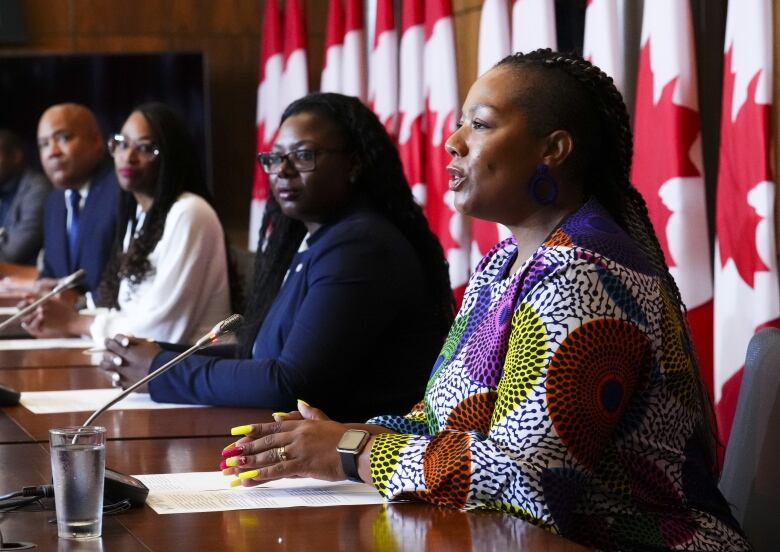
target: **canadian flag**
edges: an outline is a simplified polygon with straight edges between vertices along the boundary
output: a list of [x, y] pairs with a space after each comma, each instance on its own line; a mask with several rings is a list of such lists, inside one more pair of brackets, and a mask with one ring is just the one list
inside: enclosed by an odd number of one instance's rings
[[635, 145], [632, 174], [632, 180], [647, 202], [649, 214], [669, 267], [688, 309], [688, 318], [699, 359], [702, 376], [708, 388], [712, 390], [712, 278], [701, 148], [701, 139], [691, 15], [689, 4], [678, 0], [654, 0], [645, 3], [644, 9], [634, 127]]
[[458, 300], [460, 300], [469, 276], [469, 253], [470, 245], [468, 220], [454, 210], [452, 194], [448, 189], [449, 176], [445, 170], [450, 158], [444, 148], [445, 141], [454, 130], [458, 115], [459, 105], [452, 10], [450, 0], [428, 0], [425, 4], [425, 50], [424, 54], [427, 137], [426, 170], [427, 198], [425, 208], [432, 231], [438, 236], [449, 264], [451, 284]]
[[375, 16], [373, 42], [370, 58], [369, 85], [369, 104], [391, 136], [396, 137], [396, 127], [398, 116], [398, 94], [399, 90], [398, 75], [398, 37], [395, 25], [393, 0], [377, 0]]
[[618, 8], [618, 0], [588, 0], [586, 8], [584, 34], [583, 57], [601, 69], [611, 77], [619, 91], [623, 92], [625, 79], [623, 37]]
[[[478, 56], [478, 77], [486, 72], [498, 62], [510, 53], [510, 29], [508, 5], [506, 0], [484, 0], [481, 11], [479, 31]], [[510, 234], [509, 230], [502, 226], [495, 223], [479, 219], [471, 219], [471, 249], [470, 266], [475, 266], [484, 255], [499, 241]]]
[[[281, 80], [283, 69], [283, 42], [280, 16], [275, 2], [269, 0], [265, 5], [263, 28], [260, 49], [259, 83], [257, 94], [256, 127], [256, 148], [258, 152], [268, 151], [273, 142], [282, 112], [281, 97]], [[267, 197], [269, 193], [268, 176], [257, 163], [254, 163], [254, 175], [252, 199], [250, 210], [249, 239], [249, 250], [256, 251], [258, 234]]]
[[423, 63], [425, 39], [425, 21], [424, 0], [403, 0], [401, 18], [400, 65], [403, 69], [399, 75], [400, 88], [399, 93], [398, 147], [405, 174], [417, 202], [424, 207], [427, 197], [427, 191], [424, 160], [426, 147], [425, 122], [425, 107], [424, 68]]
[[715, 386], [716, 411], [722, 442], [726, 445], [730, 433], [748, 341], [756, 331], [767, 326], [780, 327], [780, 303], [774, 229], [775, 186], [771, 166], [772, 38], [772, 6], [770, 0], [745, 0], [740, 2], [730, 2], [728, 6], [725, 43], [723, 96], [716, 213], [715, 280]]
[[346, 24], [343, 45], [342, 70], [342, 93], [346, 95], [355, 96], [365, 103], [366, 99], [366, 73], [364, 28], [362, 0], [346, 0]]
[[323, 68], [321, 74], [320, 90], [323, 92], [341, 92], [343, 37], [344, 39], [344, 17], [342, 9], [341, 0], [330, 0], [328, 13], [325, 44], [325, 52]]
[[512, 52], [529, 52], [538, 48], [550, 48], [557, 51], [556, 27], [554, 5], [554, 0], [515, 0], [512, 9]]
[[282, 77], [281, 109], [282, 113], [289, 103], [307, 94], [309, 90], [308, 85], [308, 77], [306, 57], [306, 36], [302, 11], [298, 0], [286, 0], [285, 4], [284, 25], [284, 71]]

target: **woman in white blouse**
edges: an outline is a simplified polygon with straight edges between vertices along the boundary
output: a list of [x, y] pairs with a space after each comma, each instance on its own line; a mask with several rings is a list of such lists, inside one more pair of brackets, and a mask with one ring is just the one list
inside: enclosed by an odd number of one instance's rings
[[230, 295], [224, 234], [217, 215], [206, 200], [208, 193], [198, 167], [196, 150], [185, 125], [171, 109], [160, 103], [149, 103], [140, 106], [131, 113], [119, 134], [113, 136], [109, 143], [122, 193], [120, 199], [118, 230], [113, 253], [98, 290], [97, 304], [103, 307], [92, 314], [79, 314], [63, 301], [51, 301], [25, 321], [28, 331], [36, 336], [89, 335], [98, 343], [119, 332], [174, 343], [191, 343], [229, 313]]

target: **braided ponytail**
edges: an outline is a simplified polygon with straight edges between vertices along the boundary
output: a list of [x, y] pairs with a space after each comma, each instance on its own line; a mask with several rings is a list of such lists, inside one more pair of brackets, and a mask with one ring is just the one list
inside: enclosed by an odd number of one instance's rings
[[718, 444], [712, 406], [698, 369], [698, 359], [690, 339], [686, 308], [677, 285], [669, 271], [663, 252], [651, 222], [645, 200], [630, 181], [633, 142], [629, 117], [621, 95], [610, 77], [594, 65], [574, 53], [560, 53], [547, 49], [540, 49], [526, 54], [518, 53], [505, 57], [495, 66], [530, 71], [530, 75], [541, 77], [546, 87], [545, 94], [527, 94], [518, 99], [536, 132], [546, 134], [557, 129], [567, 129], [577, 144], [569, 164], [583, 182], [586, 194], [595, 198], [605, 207], [615, 220], [633, 239], [651, 265], [673, 307], [681, 328], [683, 345], [691, 354], [698, 390], [699, 407], [702, 414], [702, 421], [697, 427], [697, 432], [707, 446], [710, 465], [716, 470], [715, 449]]

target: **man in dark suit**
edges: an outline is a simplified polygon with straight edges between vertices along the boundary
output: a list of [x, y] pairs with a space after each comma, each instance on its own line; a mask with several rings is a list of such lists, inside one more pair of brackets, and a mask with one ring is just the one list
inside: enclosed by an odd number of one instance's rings
[[43, 168], [55, 188], [46, 204], [44, 216], [44, 261], [40, 277], [45, 278], [60, 278], [82, 267], [87, 273], [84, 290], [95, 292], [110, 254], [115, 234], [117, 201], [119, 188], [113, 166], [108, 157], [105, 143], [94, 115], [88, 108], [77, 104], [59, 104], [46, 109], [38, 125], [37, 141]]
[[5, 129], [0, 130], [0, 261], [30, 265], [35, 265], [43, 240], [43, 211], [45, 202], [51, 190], [51, 186], [42, 174], [27, 167], [25, 161], [24, 149], [20, 138], [14, 133]]

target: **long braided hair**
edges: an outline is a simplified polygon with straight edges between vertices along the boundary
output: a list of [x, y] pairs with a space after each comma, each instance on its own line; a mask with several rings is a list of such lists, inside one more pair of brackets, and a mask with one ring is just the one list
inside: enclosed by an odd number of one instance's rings
[[148, 257], [162, 237], [167, 215], [171, 207], [180, 195], [186, 191], [200, 196], [209, 201], [210, 197], [206, 184], [197, 162], [198, 158], [193, 140], [182, 119], [171, 108], [161, 103], [153, 102], [140, 105], [133, 111], [141, 114], [150, 126], [153, 140], [160, 150], [158, 174], [154, 189], [153, 204], [146, 215], [144, 223], [137, 237], [131, 241], [128, 251], [123, 253], [123, 243], [129, 222], [136, 217], [137, 202], [132, 194], [124, 191], [120, 193], [117, 215], [117, 224], [112, 255], [107, 265], [98, 289], [98, 303], [103, 306], [118, 308], [117, 298], [121, 279], [127, 279], [131, 285], [137, 285], [145, 279], [152, 268]]
[[[364, 198], [368, 206], [391, 222], [413, 246], [422, 267], [425, 279], [425, 295], [429, 300], [435, 322], [443, 338], [452, 323], [455, 305], [451, 289], [447, 266], [441, 245], [430, 229], [422, 210], [415, 202], [405, 176], [397, 150], [376, 115], [356, 98], [333, 93], [314, 93], [293, 102], [284, 111], [281, 122], [296, 114], [309, 113], [326, 119], [333, 124], [341, 138], [344, 151], [354, 159], [359, 171], [355, 176], [354, 187]], [[258, 251], [256, 256], [254, 286], [248, 302], [245, 318], [247, 322], [239, 335], [239, 354], [249, 358], [257, 332], [280, 288], [285, 273], [306, 232], [304, 224], [283, 214], [274, 198], [269, 196], [259, 232]]]
[[523, 78], [540, 78], [544, 86], [544, 94], [523, 94], [517, 99], [528, 119], [530, 128], [541, 136], [563, 128], [572, 134], [575, 146], [564, 170], [583, 181], [585, 196], [596, 198], [608, 211], [618, 224], [631, 236], [653, 268], [683, 330], [681, 338], [691, 355], [697, 387], [698, 402], [703, 417], [695, 429], [705, 448], [706, 461], [717, 472], [716, 451], [718, 443], [712, 406], [700, 375], [696, 354], [690, 339], [686, 310], [678, 286], [670, 273], [661, 247], [652, 225], [644, 198], [629, 180], [633, 149], [633, 143], [629, 117], [621, 95], [608, 75], [576, 54], [555, 52], [549, 49], [539, 49], [526, 54], [518, 53], [505, 57], [495, 66], [523, 72]]

